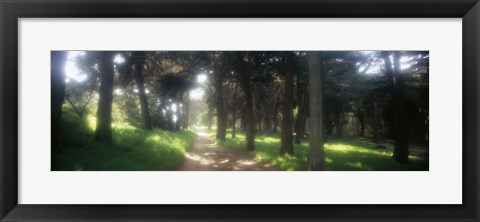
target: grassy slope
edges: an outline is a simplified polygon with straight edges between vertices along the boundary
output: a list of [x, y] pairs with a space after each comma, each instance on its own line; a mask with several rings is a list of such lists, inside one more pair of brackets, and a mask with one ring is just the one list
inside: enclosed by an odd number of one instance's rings
[[61, 140], [65, 147], [63, 152], [52, 153], [52, 170], [114, 171], [145, 170], [174, 170], [181, 164], [185, 152], [192, 147], [194, 135], [191, 131], [172, 132], [160, 130], [148, 131], [141, 130], [125, 124], [112, 124], [113, 131], [114, 143], [111, 147], [93, 142], [95, 117], [90, 116], [86, 119], [82, 119], [72, 111], [64, 108], [62, 123], [62, 128], [63, 134]]
[[[365, 141], [343, 138], [341, 139], [330, 139], [325, 143], [326, 163], [326, 170], [335, 171], [350, 171], [363, 170], [386, 171], [421, 170], [428, 170], [428, 159], [411, 156], [408, 164], [397, 164], [391, 157], [391, 152], [374, 149], [375, 144]], [[307, 170], [307, 156], [309, 148], [309, 144], [306, 140], [300, 145], [295, 145], [295, 156], [282, 156], [278, 155], [280, 144], [280, 135], [277, 133], [257, 132], [255, 142], [255, 150], [251, 154], [256, 158], [272, 164], [282, 169], [289, 170]], [[245, 133], [240, 131], [235, 139], [231, 139], [229, 134], [225, 142], [219, 142], [223, 147], [242, 150], [245, 149]], [[210, 134], [214, 137], [214, 131]]]

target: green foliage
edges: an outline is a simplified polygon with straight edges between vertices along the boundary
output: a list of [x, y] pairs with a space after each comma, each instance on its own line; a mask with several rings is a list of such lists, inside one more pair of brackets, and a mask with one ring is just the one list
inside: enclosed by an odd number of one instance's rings
[[110, 146], [98, 144], [93, 141], [94, 134], [95, 118], [91, 115], [83, 119], [74, 113], [70, 108], [64, 107], [62, 122], [62, 144], [64, 148], [61, 152], [52, 153], [52, 170], [59, 171], [81, 170], [84, 171], [124, 171], [141, 170], [145, 171], [156, 170], [174, 170], [182, 163], [184, 154], [187, 150], [191, 148], [193, 143], [194, 133], [190, 131], [171, 132], [162, 130], [144, 131], [120, 122], [116, 122], [112, 125], [114, 137], [114, 145]]
[[[428, 159], [426, 159], [410, 155], [409, 164], [398, 164], [392, 157], [392, 152], [380, 150], [374, 148], [376, 144], [361, 140], [344, 138], [336, 139], [331, 138], [325, 145], [326, 165], [326, 171], [364, 171], [368, 170], [377, 171], [413, 171], [428, 170]], [[251, 153], [255, 158], [274, 165], [282, 169], [292, 171], [302, 171], [307, 170], [308, 165], [307, 160], [309, 148], [309, 143], [305, 142], [300, 145], [295, 144], [295, 155], [291, 156], [287, 155], [283, 156], [278, 154], [280, 143], [280, 133], [263, 132], [256, 132], [255, 150]], [[229, 138], [224, 142], [217, 142], [226, 148], [244, 150], [246, 145], [244, 132], [238, 132], [236, 138]], [[392, 144], [383, 144], [392, 149]], [[214, 135], [213, 130], [211, 135]], [[421, 149], [416, 147], [414, 149]]]
[[132, 88], [127, 88], [129, 89], [124, 89], [120, 91], [115, 90], [114, 95], [112, 111], [112, 116], [114, 123], [117, 119], [122, 122], [127, 122], [132, 125], [138, 127], [142, 126], [142, 119], [140, 109], [140, 103], [138, 98], [138, 94], [134, 93]]

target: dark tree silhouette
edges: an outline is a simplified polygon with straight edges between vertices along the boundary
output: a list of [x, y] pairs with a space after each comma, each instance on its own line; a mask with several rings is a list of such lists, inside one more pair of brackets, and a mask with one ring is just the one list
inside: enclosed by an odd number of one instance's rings
[[149, 110], [148, 102], [145, 89], [144, 82], [144, 68], [146, 61], [147, 53], [145, 52], [140, 51], [136, 51], [131, 54], [133, 55], [132, 56], [134, 61], [135, 70], [134, 71], [134, 77], [135, 79], [139, 97], [143, 122], [143, 128], [147, 130], [152, 130], [152, 123]]
[[400, 63], [400, 59], [401, 57], [400, 52], [383, 52], [383, 56], [385, 64], [386, 75], [388, 79], [392, 93], [393, 120], [394, 128], [393, 126], [395, 140], [393, 157], [397, 162], [402, 163], [407, 163], [409, 154], [408, 148], [409, 144], [408, 131], [408, 122], [405, 98], [404, 85], [405, 84], [403, 79], [404, 77], [401, 72]]
[[182, 97], [183, 104], [182, 121], [182, 128], [187, 130], [190, 124], [190, 95], [188, 91], [186, 91]]
[[225, 141], [226, 137], [227, 121], [227, 114], [225, 109], [224, 98], [224, 87], [223, 87], [225, 75], [224, 69], [225, 67], [225, 56], [226, 56], [224, 52], [214, 52], [214, 59], [215, 89], [216, 101], [217, 121], [217, 125], [216, 138], [221, 141]]
[[281, 139], [280, 154], [284, 154], [287, 153], [291, 155], [295, 154], [294, 153], [293, 138], [293, 98], [294, 76], [294, 52], [285, 52], [285, 67], [284, 88], [283, 92], [284, 92], [283, 98], [282, 111], [281, 134]]
[[296, 144], [300, 144], [303, 138], [304, 140], [306, 123], [308, 111], [308, 97], [306, 88], [307, 80], [305, 74], [307, 73], [303, 72], [298, 72], [297, 75], [296, 87], [297, 91], [296, 93], [297, 99], [297, 107], [298, 113], [297, 118], [295, 124], [295, 131], [296, 135], [295, 138], [295, 142]]
[[232, 105], [232, 128], [231, 137], [234, 138], [236, 137], [236, 130], [237, 112], [237, 98], [238, 88], [237, 84], [235, 84], [234, 89]]
[[59, 141], [59, 131], [62, 114], [62, 106], [64, 102], [65, 98], [65, 91], [66, 87], [65, 83], [66, 79], [65, 74], [65, 65], [67, 58], [68, 52], [58, 51], [52, 51], [51, 54], [51, 119], [52, 117], [51, 124], [51, 146], [52, 150], [57, 150], [60, 148]]
[[110, 144], [113, 142], [111, 125], [112, 119], [112, 108], [113, 92], [114, 72], [114, 68], [113, 64], [114, 60], [115, 52], [107, 51], [109, 52], [101, 52], [101, 59], [99, 68], [100, 70], [101, 80], [99, 92], [99, 97], [96, 122], [95, 141]]
[[246, 112], [245, 110], [246, 118], [246, 125], [245, 123], [246, 131], [246, 136], [247, 142], [246, 151], [253, 151], [255, 148], [255, 125], [254, 108], [254, 104], [252, 92], [251, 78], [252, 66], [252, 60], [251, 55], [247, 54], [245, 57], [242, 52], [237, 52], [237, 59], [240, 65], [240, 71], [239, 76], [240, 84], [244, 94], [245, 100], [245, 104]]
[[323, 114], [324, 107], [323, 98], [324, 94], [323, 77], [324, 76], [322, 68], [322, 52], [308, 52], [308, 59], [309, 85], [310, 95], [310, 150], [308, 158], [308, 166], [309, 170], [317, 171], [320, 170], [325, 170], [324, 149], [324, 112]]

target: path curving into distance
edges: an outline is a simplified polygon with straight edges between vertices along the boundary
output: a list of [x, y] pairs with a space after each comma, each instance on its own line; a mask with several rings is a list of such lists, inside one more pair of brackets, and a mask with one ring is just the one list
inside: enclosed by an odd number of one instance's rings
[[196, 137], [194, 140], [193, 147], [185, 155], [184, 161], [178, 170], [179, 171], [272, 171], [279, 170], [271, 165], [255, 159], [243, 151], [232, 150], [224, 148], [214, 143], [212, 139], [211, 140], [206, 132], [199, 129]]

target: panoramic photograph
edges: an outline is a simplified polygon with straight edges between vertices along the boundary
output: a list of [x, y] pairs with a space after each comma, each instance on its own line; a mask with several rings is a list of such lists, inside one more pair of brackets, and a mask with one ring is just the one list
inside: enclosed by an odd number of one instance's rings
[[429, 171], [429, 51], [51, 51], [51, 171]]

